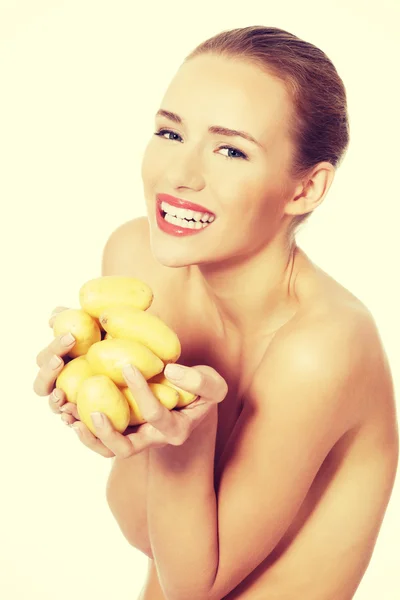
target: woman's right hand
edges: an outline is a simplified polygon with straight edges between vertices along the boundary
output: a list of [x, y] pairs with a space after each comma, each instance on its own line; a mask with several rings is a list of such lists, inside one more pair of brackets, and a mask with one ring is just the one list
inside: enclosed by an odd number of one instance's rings
[[[75, 344], [75, 339], [70, 343], [65, 344], [63, 338], [66, 336], [57, 336], [50, 344], [40, 351], [36, 358], [36, 362], [39, 367], [39, 371], [33, 385], [34, 392], [40, 396], [49, 396], [49, 405], [52, 411], [57, 414], [62, 414], [61, 418], [67, 425], [72, 426], [76, 421], [80, 421], [76, 404], [67, 402], [63, 391], [55, 387], [55, 383], [64, 366], [65, 362], [62, 357], [65, 357]], [[115, 458], [115, 454], [90, 432], [86, 426], [79, 429], [80, 433], [79, 437], [80, 441], [90, 449], [103, 456], [109, 458]], [[56, 307], [53, 311], [49, 320], [49, 326], [53, 327], [54, 320], [57, 314], [69, 308], [66, 307]], [[52, 362], [50, 362], [55, 358], [61, 361], [59, 365], [53, 367]], [[55, 390], [59, 394], [60, 398], [56, 398], [54, 394]]]
[[[65, 336], [57, 336], [50, 344], [40, 351], [36, 358], [36, 362], [39, 368], [39, 371], [33, 385], [34, 392], [40, 396], [49, 396], [49, 405], [52, 411], [56, 414], [62, 414], [61, 418], [67, 425], [71, 425], [79, 419], [76, 404], [67, 402], [64, 392], [59, 389], [55, 389], [55, 383], [65, 364], [63, 359], [73, 347], [75, 343], [74, 339], [70, 342], [65, 342]], [[57, 314], [67, 309], [67, 307], [56, 307], [53, 311], [49, 320], [49, 326], [53, 327], [54, 320]], [[51, 361], [57, 360], [61, 362], [57, 365]], [[59, 397], [54, 396], [56, 391]]]

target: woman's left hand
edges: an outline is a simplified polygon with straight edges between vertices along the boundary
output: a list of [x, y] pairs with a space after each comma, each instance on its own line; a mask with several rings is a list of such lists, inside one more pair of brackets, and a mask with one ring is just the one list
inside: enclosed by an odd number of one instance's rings
[[93, 435], [83, 422], [76, 422], [73, 427], [78, 433], [82, 443], [103, 456], [108, 457], [127, 458], [149, 448], [159, 448], [170, 444], [176, 446], [182, 445], [189, 437], [193, 431], [209, 413], [215, 405], [224, 400], [228, 390], [228, 386], [224, 378], [213, 368], [205, 365], [190, 367], [179, 365], [182, 370], [182, 377], [174, 378], [168, 374], [168, 365], [163, 373], [175, 386], [199, 396], [191, 403], [182, 409], [170, 410], [163, 406], [159, 400], [152, 393], [146, 380], [139, 370], [133, 367], [137, 374], [137, 378], [129, 376], [129, 369], [123, 369], [124, 378], [137, 403], [141, 413], [146, 423], [135, 427], [136, 432], [128, 434], [121, 434], [115, 430], [107, 416], [102, 413], [104, 423], [100, 426], [95, 425], [97, 437]]

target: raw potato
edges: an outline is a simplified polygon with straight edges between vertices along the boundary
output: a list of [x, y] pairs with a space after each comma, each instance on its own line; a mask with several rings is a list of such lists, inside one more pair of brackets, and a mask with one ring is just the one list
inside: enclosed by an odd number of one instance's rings
[[86, 354], [91, 345], [101, 340], [101, 331], [97, 321], [91, 317], [88, 313], [81, 309], [68, 309], [61, 312], [55, 317], [53, 325], [53, 330], [55, 337], [71, 332], [77, 341], [68, 354], [73, 358]]
[[167, 386], [177, 391], [179, 395], [179, 399], [176, 408], [182, 408], [188, 405], [198, 398], [198, 396], [194, 394], [180, 388], [167, 379], [163, 372], [154, 376], [148, 381], [148, 384], [155, 383], [159, 383]]
[[76, 399], [78, 390], [83, 382], [94, 374], [91, 368], [87, 362], [85, 356], [76, 357], [64, 366], [56, 381], [56, 388], [60, 389], [65, 393], [67, 401], [76, 404]]
[[[167, 386], [155, 383], [149, 383], [149, 387], [156, 398], [167, 408], [171, 410], [176, 406], [179, 399], [178, 392]], [[129, 387], [122, 387], [121, 390], [129, 404], [131, 413], [129, 425], [138, 425], [146, 422], [141, 413], [138, 405]]]
[[181, 354], [181, 345], [177, 335], [162, 319], [148, 312], [129, 306], [114, 306], [106, 308], [99, 318], [100, 322], [103, 329], [114, 338], [123, 339], [131, 339], [139, 342], [146, 346], [165, 363], [176, 362]]
[[144, 282], [136, 278], [131, 277], [113, 276], [105, 276], [90, 280], [83, 285], [79, 292], [79, 299], [82, 309], [92, 316], [99, 318], [101, 314], [109, 307], [117, 305], [131, 305], [142, 310], [146, 310], [151, 304], [153, 300], [153, 293], [150, 287]]
[[130, 415], [130, 408], [124, 395], [112, 381], [106, 375], [95, 375], [85, 380], [79, 388], [77, 396], [77, 409], [80, 420], [84, 423], [95, 436], [97, 436], [96, 430], [90, 416], [92, 412], [100, 412], [105, 414], [109, 419], [116, 431], [123, 433], [129, 425]]
[[128, 364], [132, 364], [140, 370], [146, 380], [161, 372], [164, 368], [164, 364], [161, 359], [154, 354], [151, 350], [142, 344], [133, 340], [110, 339], [104, 340], [92, 345], [89, 349], [86, 358], [90, 366], [96, 374], [100, 374], [107, 375], [113, 382], [119, 386], [126, 386], [126, 381], [122, 373], [122, 367]]

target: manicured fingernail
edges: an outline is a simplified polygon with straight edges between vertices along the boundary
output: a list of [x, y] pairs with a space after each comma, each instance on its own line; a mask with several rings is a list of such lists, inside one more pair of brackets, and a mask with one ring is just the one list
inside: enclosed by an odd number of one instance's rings
[[140, 371], [134, 366], [130, 364], [126, 365], [124, 365], [122, 369], [123, 373], [127, 378], [128, 379], [134, 382], [136, 381], [140, 381]]
[[103, 426], [104, 422], [104, 419], [102, 414], [97, 412], [93, 413], [91, 413], [91, 416], [93, 423], [96, 427], [100, 427]]
[[56, 369], [57, 368], [61, 365], [62, 361], [58, 356], [54, 355], [51, 359], [49, 364], [52, 369]]
[[165, 366], [164, 372], [167, 376], [173, 379], [181, 379], [184, 375], [184, 369], [182, 366], [175, 364], [170, 363]]
[[55, 388], [52, 393], [52, 400], [55, 404], [56, 403], [60, 400], [61, 396], [58, 390]]
[[68, 333], [64, 335], [61, 339], [61, 341], [64, 346], [68, 346], [72, 344], [75, 340], [74, 336], [69, 332]]
[[79, 426], [75, 424], [72, 424], [71, 427], [75, 433], [79, 436], [81, 435], [81, 432]]

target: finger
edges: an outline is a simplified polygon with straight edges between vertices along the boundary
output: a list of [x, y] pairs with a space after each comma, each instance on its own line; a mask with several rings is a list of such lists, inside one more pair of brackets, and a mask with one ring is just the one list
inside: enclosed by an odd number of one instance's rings
[[65, 395], [65, 394], [61, 389], [55, 388], [54, 388], [48, 399], [50, 409], [56, 414], [60, 414], [60, 409], [64, 404], [66, 400]]
[[72, 428], [76, 433], [82, 443], [90, 449], [99, 454], [107, 458], [115, 457], [114, 453], [102, 443], [102, 441], [92, 434], [90, 430], [81, 422], [75, 422]]
[[71, 402], [67, 402], [60, 408], [60, 412], [64, 414], [68, 414], [73, 416], [75, 420], [80, 420], [76, 404]]
[[104, 420], [102, 424], [97, 425], [93, 415], [92, 418], [96, 430], [96, 434], [103, 444], [112, 451], [113, 455], [119, 458], [127, 458], [141, 452], [150, 447], [163, 447], [169, 443], [161, 432], [153, 427], [150, 423], [145, 423], [140, 425], [136, 432], [128, 435], [124, 435], [116, 431], [107, 416], [102, 413], [100, 413]]
[[37, 366], [41, 367], [50, 360], [53, 355], [64, 356], [71, 350], [76, 342], [74, 337], [70, 332], [56, 337], [50, 344], [40, 351], [36, 358]]
[[131, 427], [126, 430], [124, 434], [131, 441], [133, 448], [133, 454], [137, 454], [150, 447], [166, 447], [169, 443], [161, 432], [153, 427], [150, 423], [145, 423], [140, 425], [137, 431], [132, 431]]
[[[58, 355], [54, 355], [49, 362], [45, 364], [41, 367], [35, 380], [33, 385], [33, 389], [36, 394], [40, 396], [45, 396], [49, 395], [52, 391], [56, 380], [58, 376], [61, 372], [64, 366], [64, 362]], [[56, 367], [56, 362], [58, 364]]]
[[70, 414], [65, 413], [61, 413], [61, 419], [63, 423], [69, 426], [73, 425], [73, 424], [78, 421]]
[[162, 433], [170, 444], [179, 443], [183, 435], [182, 425], [185, 420], [178, 417], [179, 412], [174, 414], [161, 403], [153, 394], [145, 378], [139, 369], [131, 365], [127, 365], [122, 369], [125, 380], [133, 395], [139, 407], [140, 412], [144, 420]]
[[49, 325], [52, 329], [54, 322], [55, 318], [59, 313], [69, 309], [68, 307], [61, 306], [57, 306], [52, 312], [50, 317], [49, 320]]
[[[204, 365], [198, 365], [191, 367], [169, 363], [165, 368], [164, 373], [168, 380], [184, 390], [195, 394], [208, 401], [218, 403], [224, 399], [228, 391], [228, 385], [224, 378], [211, 367]], [[174, 368], [179, 366], [179, 370]]]

